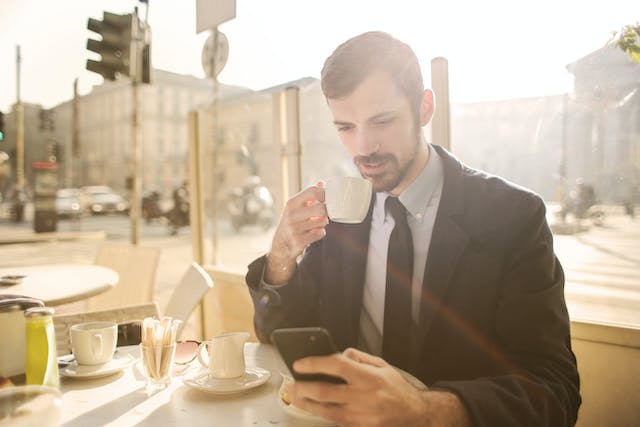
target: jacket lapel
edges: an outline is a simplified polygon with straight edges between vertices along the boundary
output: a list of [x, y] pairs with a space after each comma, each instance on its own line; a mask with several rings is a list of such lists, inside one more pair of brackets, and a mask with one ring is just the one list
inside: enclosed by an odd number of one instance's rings
[[459, 226], [457, 219], [463, 212], [462, 184], [463, 172], [462, 166], [459, 162], [440, 147], [434, 146], [443, 161], [444, 175], [444, 181], [441, 199], [434, 227], [423, 279], [420, 314], [420, 319], [415, 350], [420, 350], [424, 344], [424, 341], [435, 315], [442, 307], [446, 292], [461, 255], [469, 243], [469, 234]]

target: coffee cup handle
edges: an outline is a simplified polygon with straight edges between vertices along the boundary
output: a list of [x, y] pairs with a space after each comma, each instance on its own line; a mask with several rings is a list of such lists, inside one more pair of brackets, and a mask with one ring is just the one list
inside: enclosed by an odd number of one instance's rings
[[197, 356], [200, 363], [205, 367], [209, 367], [209, 362], [208, 357], [207, 355], [207, 360], [204, 359], [202, 355], [202, 348], [206, 348], [207, 342], [202, 342], [198, 347], [197, 352]]
[[92, 336], [91, 345], [93, 354], [101, 354], [102, 352], [102, 334], [96, 334]]

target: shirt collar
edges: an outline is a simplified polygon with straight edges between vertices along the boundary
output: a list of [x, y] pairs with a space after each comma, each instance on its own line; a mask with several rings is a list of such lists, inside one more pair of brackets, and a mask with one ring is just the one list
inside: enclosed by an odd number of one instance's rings
[[400, 194], [399, 199], [412, 216], [419, 220], [423, 218], [427, 208], [432, 200], [436, 190], [442, 186], [444, 174], [443, 171], [442, 160], [430, 144], [426, 144], [429, 150], [429, 160], [421, 172], [411, 184]]

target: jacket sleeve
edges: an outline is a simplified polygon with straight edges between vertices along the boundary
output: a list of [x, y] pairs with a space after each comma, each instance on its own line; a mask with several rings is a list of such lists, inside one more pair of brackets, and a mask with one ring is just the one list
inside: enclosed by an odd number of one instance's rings
[[263, 279], [264, 269], [266, 265], [266, 255], [253, 261], [248, 267], [248, 271], [245, 277], [254, 306], [254, 327], [258, 338], [261, 342], [270, 343], [270, 333], [275, 329], [283, 328], [312, 326], [317, 323], [318, 293], [317, 287], [321, 277], [320, 270], [321, 261], [320, 256], [322, 240], [309, 246], [302, 259], [297, 265], [291, 281], [284, 285], [276, 287], [268, 286]]
[[500, 295], [496, 309], [495, 327], [503, 352], [504, 363], [506, 367], [504, 374], [462, 381], [442, 381], [435, 383], [432, 387], [447, 389], [457, 394], [468, 410], [475, 426], [572, 426], [576, 423], [578, 409], [581, 402], [576, 360], [571, 348], [569, 320], [564, 297], [564, 275], [559, 262], [554, 254], [552, 236], [545, 219], [545, 208], [543, 203], [536, 195], [534, 208], [523, 214], [528, 220], [514, 219], [519, 224], [504, 224], [512, 230], [520, 231], [513, 234], [507, 258]]

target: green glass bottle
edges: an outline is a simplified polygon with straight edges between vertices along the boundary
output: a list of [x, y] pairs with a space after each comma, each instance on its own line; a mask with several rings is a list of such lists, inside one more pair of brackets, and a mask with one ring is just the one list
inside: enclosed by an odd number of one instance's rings
[[36, 307], [25, 310], [26, 350], [25, 371], [27, 384], [47, 385], [54, 387], [59, 387], [59, 378], [57, 358], [55, 333], [52, 316], [55, 310], [50, 307]]

